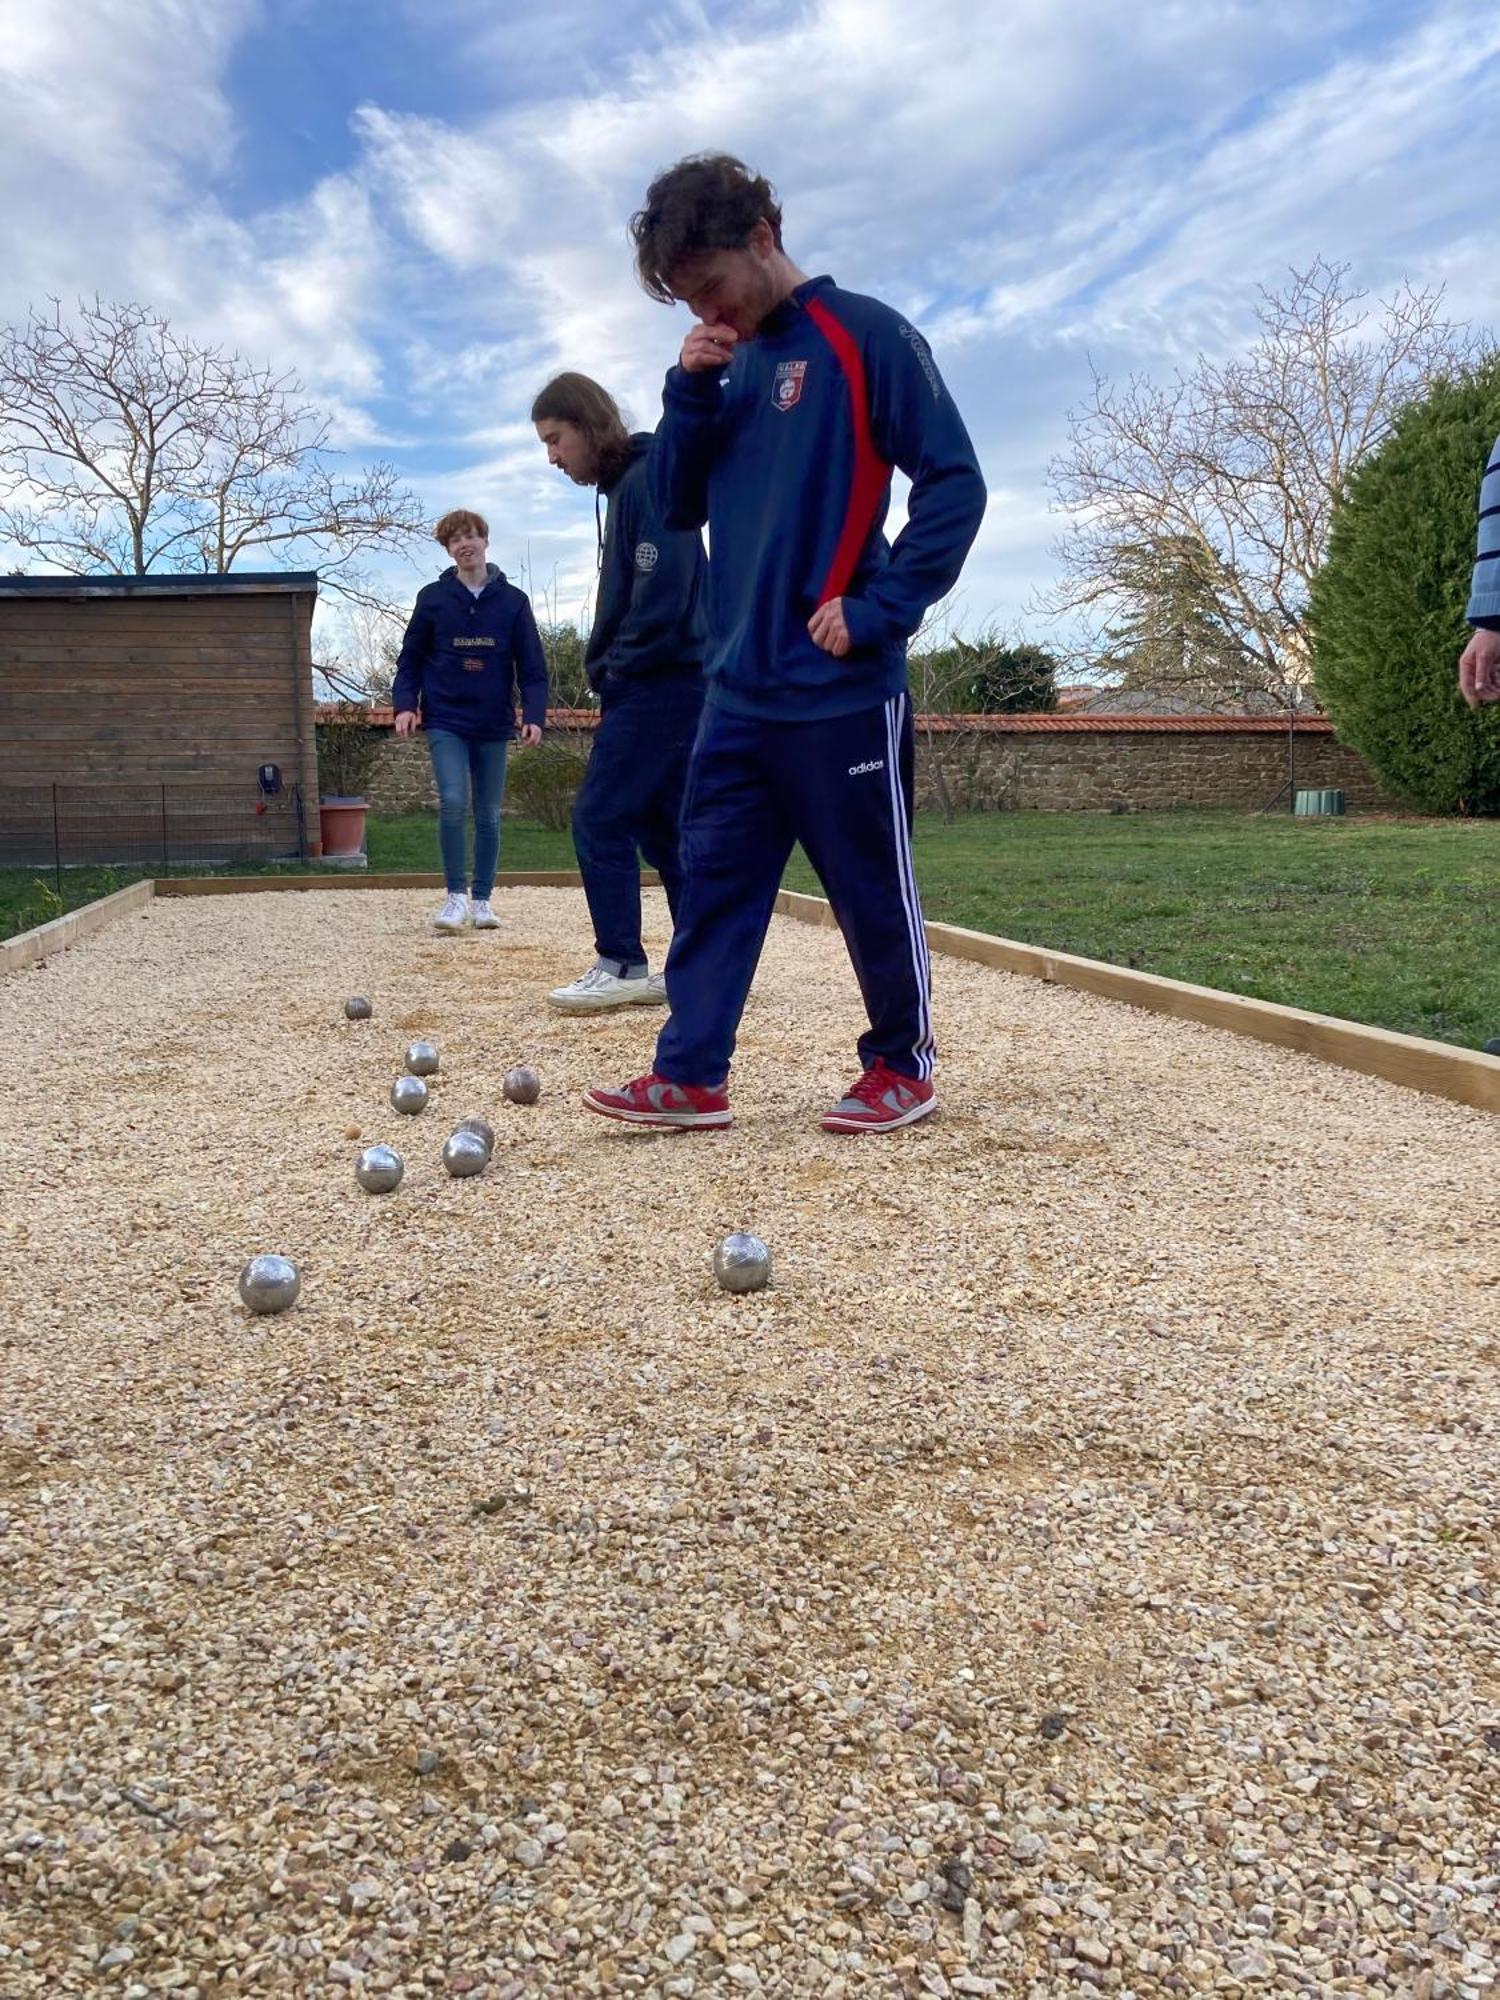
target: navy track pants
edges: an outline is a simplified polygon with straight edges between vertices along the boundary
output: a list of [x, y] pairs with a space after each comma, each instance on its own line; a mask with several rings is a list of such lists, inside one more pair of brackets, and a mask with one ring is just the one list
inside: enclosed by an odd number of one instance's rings
[[930, 967], [912, 861], [913, 731], [909, 699], [903, 692], [867, 710], [816, 722], [779, 722], [744, 717], [713, 706], [706, 709], [690, 769], [681, 830], [682, 885], [665, 975], [671, 1013], [657, 1044], [656, 1072], [678, 1083], [717, 1088], [727, 1076], [737, 1032], [787, 861], [799, 840], [833, 905], [871, 1023], [857, 1045], [863, 1068], [880, 1059], [910, 1077], [929, 1078], [934, 1068]]
[[648, 967], [643, 945], [639, 853], [660, 875], [675, 920], [680, 888], [679, 825], [688, 764], [704, 702], [701, 679], [695, 675], [642, 679], [607, 695], [572, 817], [573, 838], [594, 929], [597, 958], [622, 977], [637, 975]]

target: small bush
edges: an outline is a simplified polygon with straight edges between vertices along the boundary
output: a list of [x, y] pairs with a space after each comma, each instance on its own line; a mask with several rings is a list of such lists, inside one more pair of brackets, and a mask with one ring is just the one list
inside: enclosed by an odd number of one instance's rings
[[344, 702], [316, 726], [316, 742], [319, 791], [323, 799], [364, 797], [382, 746], [384, 733], [369, 726], [368, 710], [359, 703]]
[[1010, 645], [992, 631], [981, 631], [972, 642], [955, 636], [948, 645], [936, 650], [911, 652], [908, 665], [912, 702], [917, 713], [1014, 713], [1051, 712], [1057, 708], [1056, 660], [1042, 648], [1029, 644]]
[[30, 890], [21, 907], [22, 913], [21, 929], [29, 929], [55, 920], [66, 913], [68, 905], [52, 884], [39, 877], [33, 880]]
[[512, 748], [507, 771], [506, 802], [511, 812], [550, 830], [566, 830], [570, 824], [573, 805], [587, 761], [586, 753], [556, 741], [544, 741], [540, 746], [522, 751]]

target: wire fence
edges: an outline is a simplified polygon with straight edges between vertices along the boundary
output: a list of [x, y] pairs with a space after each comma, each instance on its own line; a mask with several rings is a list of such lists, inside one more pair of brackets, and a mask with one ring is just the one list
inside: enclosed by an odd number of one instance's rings
[[308, 832], [301, 788], [294, 784], [268, 796], [254, 786], [229, 788], [207, 783], [169, 781], [156, 783], [56, 783], [29, 787], [0, 785], [0, 868], [42, 869], [52, 873], [60, 894], [64, 869], [105, 865], [129, 867], [164, 874], [202, 868], [301, 860], [308, 857]]

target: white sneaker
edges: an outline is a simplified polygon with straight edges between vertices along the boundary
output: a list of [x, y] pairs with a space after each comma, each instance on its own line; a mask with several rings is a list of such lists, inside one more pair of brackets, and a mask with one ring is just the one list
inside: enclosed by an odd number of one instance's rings
[[468, 915], [468, 900], [465, 895], [455, 894], [447, 897], [443, 905], [433, 916], [432, 922], [434, 930], [450, 934], [457, 933], [462, 929]]
[[501, 927], [500, 920], [488, 899], [479, 899], [472, 902], [471, 909], [471, 918], [475, 929], [492, 929]]
[[569, 985], [553, 990], [548, 996], [549, 1004], [562, 1011], [580, 1013], [611, 1010], [636, 1004], [659, 1005], [665, 1002], [665, 990], [648, 976], [623, 978], [597, 963]]
[[648, 975], [647, 984], [652, 991], [653, 999], [659, 1004], [668, 1005], [668, 998], [664, 972], [657, 972]]

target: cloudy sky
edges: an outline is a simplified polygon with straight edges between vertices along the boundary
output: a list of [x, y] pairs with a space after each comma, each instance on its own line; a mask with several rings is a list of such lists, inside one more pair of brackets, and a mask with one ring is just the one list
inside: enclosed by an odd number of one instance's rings
[[[0, 0], [0, 318], [94, 291], [150, 303], [202, 338], [295, 368], [335, 416], [347, 452], [393, 458], [432, 509], [476, 505], [492, 520], [492, 556], [565, 616], [581, 610], [593, 579], [590, 500], [548, 470], [525, 415], [532, 393], [556, 367], [579, 367], [613, 385], [636, 423], [650, 426], [686, 317], [647, 301], [633, 284], [623, 226], [656, 168], [693, 149], [735, 150], [772, 176], [784, 200], [788, 249], [804, 268], [890, 300], [926, 328], [975, 438], [991, 490], [990, 510], [961, 589], [957, 622], [1027, 624], [1027, 605], [1052, 574], [1046, 469], [1093, 364], [1107, 373], [1157, 372], [1245, 339], [1259, 285], [1322, 253], [1377, 290], [1404, 278], [1445, 285], [1454, 317], [1500, 323], [1494, 184], [1500, 97], [1500, 7], [1495, 0], [1158, 0], [1139, 10], [1099, 0], [651, 0], [52, 0]], [[438, 561], [436, 550], [391, 565], [385, 581], [404, 600]]]

